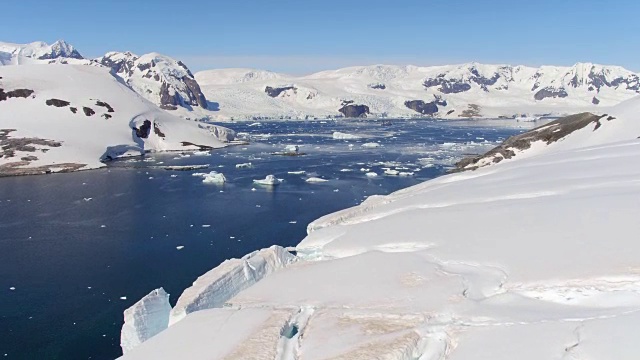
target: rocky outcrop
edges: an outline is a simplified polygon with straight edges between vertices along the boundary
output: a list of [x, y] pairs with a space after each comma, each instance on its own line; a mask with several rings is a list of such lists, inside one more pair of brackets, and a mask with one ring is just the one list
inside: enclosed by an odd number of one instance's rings
[[344, 104], [338, 111], [343, 114], [345, 118], [355, 118], [366, 117], [370, 112], [369, 107], [365, 105], [357, 105], [348, 103], [350, 104]]
[[592, 99], [592, 104], [597, 105], [601, 102], [600, 101], [597, 97], [594, 96]]
[[96, 60], [102, 65], [111, 68], [111, 73], [122, 79], [137, 92], [166, 110], [175, 110], [179, 107], [189, 108], [194, 107], [208, 108], [208, 102], [199, 85], [192, 74], [183, 62], [158, 54], [149, 54], [138, 56], [130, 52], [111, 52]]
[[467, 91], [471, 89], [471, 85], [462, 81], [455, 79], [445, 79], [445, 74], [441, 74], [435, 78], [426, 79], [423, 83], [424, 87], [429, 88], [439, 86], [437, 90], [445, 94], [452, 94], [459, 93]]
[[149, 136], [151, 128], [151, 121], [148, 120], [144, 120], [143, 124], [138, 128], [133, 128], [137, 137], [142, 139], [146, 139]]
[[98, 106], [105, 107], [109, 113], [111, 113], [115, 111], [112, 106], [105, 102], [98, 100], [96, 102], [96, 106]]
[[95, 111], [91, 108], [87, 107], [83, 107], [83, 111], [86, 116], [91, 116], [95, 115]]
[[436, 101], [429, 102], [425, 103], [424, 101], [420, 100], [413, 100], [411, 101], [405, 101], [404, 105], [408, 108], [417, 112], [423, 115], [433, 115], [439, 111]]
[[534, 94], [534, 99], [540, 101], [546, 98], [564, 98], [568, 96], [568, 95], [564, 88], [545, 87]]
[[386, 85], [383, 83], [371, 83], [373, 84], [368, 84], [368, 87], [372, 89], [384, 90], [386, 89]]
[[469, 104], [467, 108], [468, 109], [463, 110], [459, 116], [457, 117], [472, 118], [482, 117], [481, 111], [481, 107], [479, 105], [475, 104]]
[[277, 87], [266, 86], [265, 91], [265, 93], [269, 96], [274, 98], [279, 96], [282, 93], [288, 90], [295, 90], [297, 89], [293, 86]]
[[30, 96], [34, 93], [34, 91], [29, 89], [18, 89], [6, 92], [4, 92], [4, 89], [0, 88], [0, 101], [4, 101], [10, 98], [26, 98]]
[[[45, 104], [49, 106], [60, 107], [65, 107], [70, 105], [70, 102], [64, 100], [58, 99], [52, 98], [54, 99], [50, 99], [46, 100]], [[75, 113], [72, 109], [71, 111]]]
[[616, 119], [612, 117], [604, 115], [596, 115], [589, 113], [582, 113], [561, 118], [527, 132], [509, 138], [500, 145], [480, 156], [466, 158], [456, 163], [453, 172], [472, 170], [507, 159], [514, 157], [518, 152], [529, 149], [532, 143], [541, 141], [548, 145], [559, 140], [576, 131], [592, 124], [595, 132], [601, 125], [601, 121], [610, 121]]

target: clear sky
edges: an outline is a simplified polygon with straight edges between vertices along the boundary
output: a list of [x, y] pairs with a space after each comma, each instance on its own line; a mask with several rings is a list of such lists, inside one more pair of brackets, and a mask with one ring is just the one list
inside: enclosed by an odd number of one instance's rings
[[252, 67], [299, 74], [353, 65], [384, 64], [432, 65], [475, 61], [489, 63], [570, 65], [578, 61], [620, 65], [640, 72], [640, 0], [439, 0], [155, 0], [7, 0], [1, 5], [0, 41], [23, 43], [39, 40], [50, 42], [63, 38], [71, 43], [86, 57], [96, 57], [112, 50], [129, 50], [139, 54], [155, 51], [180, 59], [194, 70], [224, 67]]

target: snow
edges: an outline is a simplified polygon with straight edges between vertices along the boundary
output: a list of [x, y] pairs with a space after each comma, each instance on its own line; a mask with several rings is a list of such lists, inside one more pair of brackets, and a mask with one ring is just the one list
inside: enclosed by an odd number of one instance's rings
[[[447, 106], [439, 106], [437, 117], [458, 118], [472, 104], [479, 105], [479, 117], [518, 116], [525, 114], [525, 118], [535, 118], [547, 114], [560, 115], [588, 111], [600, 111], [637, 95], [637, 85], [640, 81], [638, 74], [617, 66], [580, 63], [568, 67], [554, 66], [535, 67], [468, 63], [463, 64], [427, 67], [386, 65], [359, 66], [321, 72], [304, 76], [294, 76], [253, 69], [223, 69], [202, 71], [194, 74], [204, 94], [220, 104], [220, 110], [211, 116], [221, 119], [284, 118], [305, 119], [341, 117], [340, 109], [344, 100], [368, 106], [373, 117], [384, 118], [410, 118], [422, 115], [404, 105], [406, 101], [419, 100], [426, 102], [434, 101], [436, 95], [447, 101]], [[439, 86], [427, 87], [423, 85], [426, 79], [438, 79], [441, 75], [443, 79], [470, 85], [469, 91], [445, 94], [438, 90]], [[566, 90], [566, 98], [546, 98], [540, 101], [534, 98], [535, 93], [547, 87]], [[293, 90], [284, 91], [274, 99], [265, 93], [266, 86], [275, 87], [294, 86]], [[483, 86], [472, 80], [478, 76], [488, 79], [497, 76], [495, 84]], [[385, 84], [384, 90], [370, 88], [372, 84]], [[600, 101], [597, 106], [592, 103], [594, 97]]]
[[252, 180], [255, 184], [271, 186], [276, 185], [282, 183], [283, 179], [279, 179], [277, 178], [273, 175], [267, 175], [264, 179]]
[[[106, 68], [81, 65], [45, 65], [0, 66], [0, 86], [6, 90], [25, 88], [35, 90], [31, 98], [12, 98], [0, 102], [0, 129], [17, 129], [8, 135], [14, 138], [33, 137], [61, 142], [59, 147], [36, 146], [38, 150], [34, 152], [17, 151], [15, 158], [0, 158], [0, 166], [14, 163], [24, 156], [34, 155], [38, 158], [26, 167], [49, 166], [57, 172], [55, 164], [73, 163], [78, 164], [84, 169], [104, 167], [103, 159], [142, 154], [146, 152], [181, 150], [198, 150], [200, 146], [184, 144], [183, 142], [216, 148], [225, 146], [230, 131], [221, 127], [187, 121], [171, 115], [152, 104], [113, 77]], [[137, 138], [132, 128], [140, 128], [145, 121], [150, 121], [152, 126], [146, 139]], [[48, 106], [44, 103], [50, 99], [58, 99], [70, 102], [68, 106], [60, 107]], [[111, 113], [104, 107], [95, 104], [99, 100], [108, 104], [115, 110]], [[83, 106], [95, 111], [94, 115], [86, 116], [83, 112]], [[154, 127], [163, 132], [164, 138], [154, 131]], [[72, 113], [70, 107], [75, 107], [78, 113]], [[39, 149], [49, 149], [45, 153]]]
[[133, 305], [124, 312], [124, 318], [125, 322], [121, 332], [121, 348], [125, 354], [130, 350], [164, 330], [168, 325], [171, 308], [169, 301], [169, 294], [166, 293], [162, 287], [154, 290]]
[[[598, 130], [589, 125], [552, 144], [538, 144], [510, 159], [475, 170], [447, 175], [385, 196], [373, 195], [360, 205], [318, 218], [308, 226], [308, 234], [295, 249], [298, 257], [257, 280], [245, 275], [224, 284], [235, 290], [205, 291], [216, 295], [198, 297], [200, 290], [187, 289], [181, 297], [189, 304], [225, 306], [222, 310], [193, 311], [165, 331], [136, 348], [126, 360], [152, 358], [171, 353], [176, 358], [228, 358], [383, 359], [478, 359], [511, 360], [516, 353], [519, 359], [639, 359], [640, 345], [636, 340], [640, 324], [640, 244], [637, 240], [640, 184], [640, 96], [609, 110], [615, 119], [602, 121]], [[211, 279], [193, 286], [198, 289], [240, 273], [239, 265], [223, 264], [209, 273]], [[244, 287], [248, 277], [252, 285]]]

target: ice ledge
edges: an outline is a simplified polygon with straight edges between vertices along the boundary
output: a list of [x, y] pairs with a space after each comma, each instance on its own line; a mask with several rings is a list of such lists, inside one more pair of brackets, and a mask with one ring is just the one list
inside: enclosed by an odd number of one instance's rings
[[137, 346], [167, 328], [169, 321], [169, 316], [171, 309], [169, 301], [169, 295], [163, 288], [159, 288], [152, 291], [124, 312], [125, 323], [122, 328], [121, 335], [121, 346], [123, 354]]

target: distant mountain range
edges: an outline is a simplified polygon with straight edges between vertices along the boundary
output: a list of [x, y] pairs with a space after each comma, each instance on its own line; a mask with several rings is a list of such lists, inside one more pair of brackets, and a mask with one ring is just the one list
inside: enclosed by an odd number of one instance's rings
[[40, 63], [80, 64], [110, 67], [112, 73], [141, 95], [162, 108], [184, 117], [220, 119], [296, 118], [361, 117], [432, 117], [449, 118], [472, 117], [533, 117], [545, 115], [561, 115], [583, 111], [598, 111], [640, 94], [640, 75], [620, 67], [581, 63], [568, 67], [544, 66], [537, 68], [524, 66], [469, 64], [425, 67], [381, 65], [353, 67], [321, 72], [305, 76], [291, 76], [268, 71], [249, 69], [222, 69], [202, 71], [194, 75], [185, 64], [169, 57], [154, 53], [138, 56], [129, 52], [111, 52], [97, 59], [85, 59], [74, 47], [63, 41], [58, 41], [51, 45], [40, 42], [25, 44], [0, 43], [0, 65], [16, 65]]

